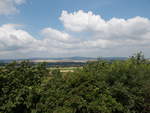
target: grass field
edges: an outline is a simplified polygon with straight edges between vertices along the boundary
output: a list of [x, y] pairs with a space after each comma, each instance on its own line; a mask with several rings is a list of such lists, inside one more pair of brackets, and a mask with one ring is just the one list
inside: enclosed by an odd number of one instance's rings
[[73, 72], [77, 69], [82, 69], [82, 67], [51, 67], [48, 69], [52, 70], [59, 69], [61, 73], [62, 72], [64, 73], [69, 72]]

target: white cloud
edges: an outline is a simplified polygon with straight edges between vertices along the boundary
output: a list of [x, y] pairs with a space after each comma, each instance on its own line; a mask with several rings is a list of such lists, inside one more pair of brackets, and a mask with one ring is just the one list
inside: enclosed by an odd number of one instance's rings
[[86, 13], [87, 12], [85, 12], [81, 10], [77, 11], [79, 12], [69, 13], [66, 11], [62, 11], [61, 17], [59, 18], [63, 23], [66, 29], [76, 32], [86, 31], [91, 30], [102, 30], [100, 29], [106, 27], [106, 23], [105, 22], [101, 17], [100, 15], [94, 15], [91, 11]]
[[30, 34], [23, 30], [18, 29], [16, 28], [20, 26], [18, 25], [11, 24], [7, 24], [0, 27], [0, 47], [1, 45], [0, 50], [3, 51], [14, 51], [22, 49], [28, 49], [30, 47], [32, 48], [33, 47], [32, 44], [37, 41], [37, 40], [30, 35]]
[[42, 30], [42, 34], [43, 34], [45, 38], [50, 38], [54, 40], [65, 41], [71, 40], [70, 39], [70, 38], [69, 34], [68, 34], [64, 32], [59, 31], [51, 28], [46, 28]]
[[20, 12], [19, 11], [17, 8], [17, 5], [21, 5], [21, 4], [25, 3], [26, 0], [0, 0], [0, 15], [7, 15], [12, 14]]
[[60, 19], [63, 23], [65, 28], [70, 31], [75, 32], [91, 32], [97, 35], [98, 33], [98, 37], [106, 39], [107, 38], [116, 38], [114, 39], [120, 38], [118, 39], [124, 38], [126, 39], [131, 38], [129, 39], [135, 38], [139, 39], [142, 38], [141, 35], [144, 35], [150, 31], [150, 20], [146, 18], [140, 17], [135, 17], [127, 20], [118, 18], [113, 18], [109, 20], [105, 21], [107, 20], [102, 19], [100, 15], [95, 15], [91, 12], [87, 12], [87, 13], [81, 10], [80, 11], [72, 13], [68, 13], [67, 11], [62, 11], [62, 13]]
[[41, 30], [41, 36], [40, 40], [37, 39], [24, 30], [21, 29], [18, 25], [14, 25], [10, 24], [1, 26], [0, 29], [0, 48], [1, 54], [0, 52], [1, 57], [14, 55], [16, 57], [52, 57], [75, 56], [127, 56], [132, 54], [138, 51], [146, 52], [146, 55], [150, 56], [148, 52], [150, 48], [150, 19], [138, 16], [133, 18], [128, 19], [118, 18], [113, 18], [109, 20], [103, 19], [100, 15], [96, 15], [91, 12], [85, 12], [80, 10], [80, 11], [72, 13], [68, 13], [67, 11], [63, 11], [60, 18], [64, 26], [64, 30], [62, 31], [48, 27], [50, 28], [45, 28]]

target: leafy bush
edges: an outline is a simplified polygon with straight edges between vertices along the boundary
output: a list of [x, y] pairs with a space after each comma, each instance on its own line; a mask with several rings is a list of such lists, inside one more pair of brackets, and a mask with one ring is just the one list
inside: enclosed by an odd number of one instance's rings
[[39, 88], [43, 77], [48, 75], [48, 72], [44, 64], [40, 64], [36, 66], [32, 66], [30, 62], [25, 61], [21, 63], [18, 63], [14, 62], [5, 66], [0, 68], [0, 111], [2, 111], [2, 113], [30, 113], [31, 109], [32, 106], [38, 102], [38, 94], [36, 90]]

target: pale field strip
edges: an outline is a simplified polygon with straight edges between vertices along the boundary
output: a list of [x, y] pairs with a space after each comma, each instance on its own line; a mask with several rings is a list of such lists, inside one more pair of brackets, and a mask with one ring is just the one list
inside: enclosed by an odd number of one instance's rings
[[69, 72], [73, 72], [77, 69], [82, 69], [84, 67], [80, 66], [82, 67], [51, 67], [48, 69], [52, 70], [59, 69], [61, 73], [62, 72], [64, 73]]
[[88, 61], [94, 61], [92, 60], [31, 60], [31, 62], [36, 62], [36, 63], [40, 62], [38, 63], [43, 62], [52, 63], [56, 63], [59, 62], [57, 63], [62, 62], [79, 62], [86, 63]]

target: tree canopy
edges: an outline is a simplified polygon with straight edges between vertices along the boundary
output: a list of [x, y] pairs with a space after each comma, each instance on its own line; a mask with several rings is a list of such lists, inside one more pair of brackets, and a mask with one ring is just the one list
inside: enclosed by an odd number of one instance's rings
[[93, 62], [89, 62], [82, 68], [75, 70], [74, 72], [62, 73], [58, 69], [51, 72], [49, 71], [44, 63], [36, 65], [32, 65], [30, 62], [26, 61], [20, 63], [14, 62], [0, 68], [0, 113], [149, 113], [150, 111], [150, 62], [142, 57], [141, 53], [132, 57], [127, 60], [121, 61], [111, 61], [100, 60]]

